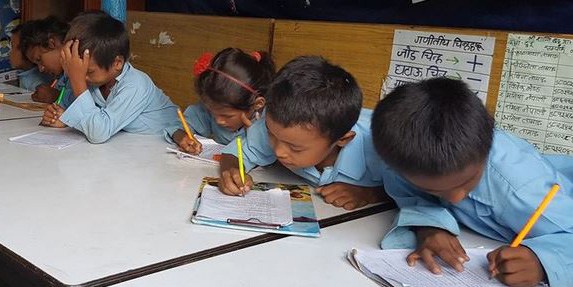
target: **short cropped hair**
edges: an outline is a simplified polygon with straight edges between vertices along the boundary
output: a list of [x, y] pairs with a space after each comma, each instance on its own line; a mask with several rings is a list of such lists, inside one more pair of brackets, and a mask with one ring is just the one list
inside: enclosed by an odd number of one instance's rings
[[445, 78], [434, 78], [414, 83], [410, 83], [396, 88], [379, 102], [374, 112], [371, 124], [373, 140], [377, 151], [381, 157], [390, 166], [403, 173], [413, 175], [435, 176], [444, 175], [463, 170], [468, 165], [478, 163], [487, 158], [492, 144], [494, 125], [493, 119], [487, 112], [481, 101], [468, 87], [464, 82]]
[[257, 51], [259, 58], [247, 53], [240, 49], [236, 48], [226, 48], [216, 54], [210, 64], [211, 68], [229, 75], [253, 89], [257, 93], [254, 94], [222, 74], [212, 70], [206, 70], [197, 76], [195, 84], [196, 90], [199, 96], [203, 99], [207, 99], [220, 105], [243, 111], [248, 111], [254, 103], [257, 96], [265, 97], [267, 88], [273, 77], [275, 72], [275, 65], [271, 57], [267, 52], [261, 51]]
[[324, 58], [317, 56], [301, 56], [287, 63], [277, 74], [270, 86], [267, 93], [267, 115], [273, 120], [286, 127], [309, 124], [315, 127], [333, 142], [339, 139], [350, 130], [357, 121], [359, 117], [362, 105], [362, 94], [353, 76], [340, 67], [329, 63]]
[[66, 23], [59, 20], [53, 16], [49, 16], [43, 19], [25, 22], [17, 29], [12, 30], [13, 33], [20, 32], [20, 49], [23, 55], [25, 56], [29, 49], [39, 46], [45, 48], [49, 48], [49, 40], [52, 38], [57, 39], [63, 42], [66, 35], [69, 29], [69, 25]]
[[79, 52], [81, 56], [87, 48], [89, 51], [90, 55], [96, 64], [102, 68], [109, 69], [114, 62], [117, 56], [121, 56], [127, 62], [130, 56], [130, 47], [128, 34], [123, 23], [103, 12], [99, 11], [95, 12], [86, 12], [79, 15], [70, 22], [70, 29], [66, 37], [66, 42], [70, 40], [79, 40]]

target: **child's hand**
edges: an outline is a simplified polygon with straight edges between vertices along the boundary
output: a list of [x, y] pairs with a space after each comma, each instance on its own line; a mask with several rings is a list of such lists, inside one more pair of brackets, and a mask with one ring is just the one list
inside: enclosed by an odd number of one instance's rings
[[500, 281], [505, 284], [511, 286], [537, 286], [546, 276], [545, 272], [538, 258], [532, 250], [527, 247], [521, 245], [514, 248], [507, 246], [502, 246], [491, 252], [487, 256], [489, 263], [489, 267], [492, 277], [496, 277]]
[[460, 272], [464, 271], [463, 264], [469, 260], [469, 258], [457, 238], [457, 237], [442, 229], [430, 227], [415, 227], [414, 230], [416, 233], [418, 244], [416, 250], [407, 256], [406, 260], [409, 266], [414, 266], [418, 260], [422, 260], [430, 271], [435, 274], [441, 274], [441, 268], [433, 256], [438, 256], [457, 271]]
[[228, 195], [245, 195], [250, 189], [253, 185], [252, 177], [245, 172], [245, 184], [243, 185], [241, 178], [239, 169], [234, 167], [232, 168], [228, 169], [221, 172], [219, 187], [220, 191]]
[[53, 103], [53, 104], [47, 106], [44, 112], [44, 114], [42, 120], [40, 124], [46, 126], [60, 128], [67, 127], [64, 123], [59, 120], [59, 117], [63, 114], [65, 110], [57, 104]]
[[316, 188], [316, 191], [321, 194], [326, 202], [337, 207], [342, 207], [347, 210], [350, 210], [365, 206], [365, 205], [382, 201], [385, 196], [385, 194], [382, 187], [362, 187], [344, 183], [333, 183], [328, 185]]
[[56, 100], [58, 96], [57, 91], [56, 89], [49, 86], [49, 85], [42, 84], [37, 87], [36, 91], [32, 94], [32, 100], [36, 101], [37, 102], [48, 103], [52, 103]]
[[79, 40], [69, 40], [61, 50], [61, 55], [60, 59], [62, 64], [63, 69], [68, 76], [73, 92], [76, 97], [82, 94], [87, 88], [86, 78], [89, 64], [90, 62], [90, 57], [89, 50], [82, 51], [83, 57], [80, 57], [79, 46]]
[[189, 137], [183, 130], [177, 130], [173, 135], [172, 137], [173, 139], [182, 151], [189, 153], [193, 155], [197, 155], [201, 153], [202, 151], [202, 147], [201, 143], [197, 141], [190, 138]]

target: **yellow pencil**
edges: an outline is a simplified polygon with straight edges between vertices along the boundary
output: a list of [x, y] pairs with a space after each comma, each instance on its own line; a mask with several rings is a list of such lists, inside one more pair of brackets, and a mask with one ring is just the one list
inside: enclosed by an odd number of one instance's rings
[[545, 209], [551, 201], [560, 188], [559, 184], [554, 184], [551, 189], [549, 193], [545, 196], [543, 200], [529, 219], [526, 224], [513, 241], [509, 247], [518, 247], [522, 241], [529, 232], [540, 216]]
[[239, 168], [241, 179], [244, 186], [245, 183], [245, 178], [243, 162], [243, 156], [242, 149], [241, 136], [237, 137], [237, 146], [238, 152]]
[[182, 123], [184, 129], [189, 138], [196, 142], [198, 142], [197, 141], [190, 130], [180, 109], [178, 107], [177, 112]]

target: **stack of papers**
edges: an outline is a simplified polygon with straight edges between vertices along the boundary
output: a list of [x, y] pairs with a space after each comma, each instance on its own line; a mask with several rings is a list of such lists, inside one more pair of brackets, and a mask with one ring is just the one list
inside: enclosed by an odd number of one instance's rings
[[231, 196], [223, 194], [217, 187], [208, 185], [204, 187], [201, 196], [201, 203], [197, 211], [197, 217], [203, 219], [208, 219], [224, 221], [233, 220], [240, 220], [245, 221], [254, 220], [259, 223], [272, 224], [283, 226], [289, 225], [293, 223], [290, 195], [290, 191], [277, 188], [264, 191], [253, 190], [249, 192], [244, 196]]

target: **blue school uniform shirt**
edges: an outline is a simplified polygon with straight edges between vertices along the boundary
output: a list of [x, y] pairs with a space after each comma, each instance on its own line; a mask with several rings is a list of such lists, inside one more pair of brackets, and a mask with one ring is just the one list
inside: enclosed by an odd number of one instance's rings
[[69, 80], [68, 76], [66, 74], [62, 74], [58, 79], [55, 86], [54, 87], [57, 91], [57, 93], [58, 97], [61, 91], [65, 86], [65, 90], [63, 95], [62, 96], [62, 101], [60, 102], [60, 106], [61, 106], [65, 109], [67, 109], [72, 103], [75, 99], [76, 98], [73, 94]]
[[18, 74], [19, 80], [19, 86], [24, 89], [32, 91], [35, 91], [38, 86], [42, 84], [51, 84], [54, 78], [48, 74], [42, 73], [39, 71], [37, 67], [36, 67], [23, 71]]
[[[359, 119], [352, 129], [356, 134], [353, 140], [341, 149], [335, 162], [334, 166], [325, 167], [322, 173], [317, 170], [314, 166], [291, 170], [296, 174], [302, 177], [315, 186], [321, 186], [330, 184], [334, 182], [341, 182], [359, 186], [366, 186], [371, 187], [382, 186], [382, 161], [375, 152], [370, 130], [370, 126], [372, 110], [366, 109], [362, 109]], [[248, 129], [245, 140], [242, 141], [244, 164], [247, 171], [257, 166], [265, 166], [274, 163], [277, 159], [271, 146], [269, 140], [266, 125], [264, 120], [259, 120]], [[226, 146], [222, 153], [232, 154], [237, 157], [237, 148], [236, 141], [234, 141]]]
[[[217, 124], [214, 117], [202, 103], [189, 106], [185, 111], [184, 116], [191, 130], [192, 129], [193, 133], [200, 135], [204, 137], [211, 138], [220, 144], [226, 145], [238, 136], [242, 136], [246, 133], [244, 127], [236, 131], [232, 131]], [[167, 141], [171, 143], [174, 143], [172, 136], [178, 129], [183, 129], [181, 122], [179, 120], [176, 124], [165, 129], [164, 130], [164, 136]]]
[[107, 99], [104, 99], [98, 87], [94, 86], [90, 87], [70, 104], [60, 118], [63, 123], [83, 132], [91, 143], [102, 143], [121, 130], [132, 133], [147, 134], [160, 134], [164, 128], [173, 124], [177, 121], [176, 107], [171, 101], [152, 81], [146, 74], [134, 68], [130, 63], [126, 63], [120, 75], [116, 77], [116, 83], [111, 89]]
[[573, 212], [573, 157], [561, 155], [542, 155], [531, 145], [525, 141], [503, 131], [495, 130], [493, 142], [482, 177], [477, 185], [464, 200], [456, 204], [452, 204], [417, 190], [413, 185], [386, 166], [384, 173], [384, 185], [387, 192], [396, 202], [400, 210], [391, 229], [385, 236], [381, 243], [382, 248], [416, 248], [416, 236], [409, 228], [413, 226], [429, 226], [444, 229], [456, 235], [460, 232], [458, 222], [479, 233], [495, 240], [510, 243], [520, 231], [554, 183], [562, 187], [521, 245], [531, 248], [538, 257], [546, 272], [551, 286], [573, 286]]

